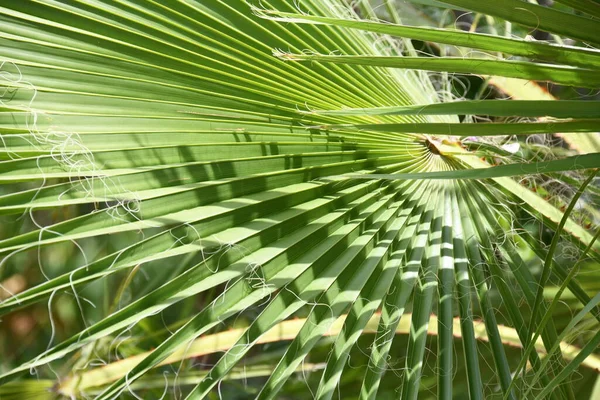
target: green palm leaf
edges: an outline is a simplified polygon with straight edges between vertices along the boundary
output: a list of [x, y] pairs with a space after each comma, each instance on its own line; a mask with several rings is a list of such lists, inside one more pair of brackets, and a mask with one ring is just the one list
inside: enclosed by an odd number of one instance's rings
[[[316, 22], [287, 24], [259, 17], [246, 1], [114, 1], [38, 0], [0, 4], [0, 140], [0, 214], [15, 227], [1, 231], [0, 280], [27, 272], [26, 258], [38, 256], [41, 275], [0, 302], [0, 315], [10, 316], [41, 307], [51, 310], [52, 338], [23, 362], [2, 366], [1, 384], [38, 369], [44, 376], [61, 358], [76, 354], [56, 373], [70, 384], [56, 387], [60, 394], [104, 399], [133, 396], [161, 365], [177, 361], [188, 399], [210, 398], [249, 361], [259, 383], [256, 398], [278, 398], [289, 389], [305, 362], [318, 374], [313, 387], [316, 398], [329, 399], [350, 380], [363, 399], [392, 394], [384, 374], [401, 319], [411, 318], [401, 378], [401, 398], [414, 399], [427, 391], [426, 366], [431, 315], [436, 313], [437, 369], [435, 385], [440, 399], [463, 393], [479, 399], [499, 384], [501, 397], [520, 398], [522, 394], [572, 396], [570, 386], [563, 383], [594, 351], [589, 345], [563, 361], [561, 342], [581, 321], [598, 328], [597, 298], [552, 254], [509, 227], [517, 213], [527, 213], [597, 261], [600, 257], [594, 235], [549, 202], [508, 177], [545, 172], [550, 175], [600, 167], [598, 153], [525, 163], [515, 158], [496, 168], [474, 156], [492, 156], [467, 150], [446, 134], [475, 136], [598, 131], [595, 108], [511, 104], [506, 112], [493, 105], [439, 105], [434, 82], [416, 69], [524, 77], [594, 88], [598, 86], [597, 63], [582, 69], [580, 60], [598, 60], [594, 50], [532, 44], [493, 37], [473, 36], [478, 48], [490, 51], [496, 43], [558, 63], [572, 61], [577, 67], [502, 60], [400, 57], [394, 49], [376, 46], [378, 24], [349, 26], [356, 14], [341, 0], [304, 0], [301, 6]], [[525, 253], [554, 271], [574, 295], [579, 313], [563, 331], [547, 317], [538, 332], [527, 330], [548, 310], [522, 257]], [[221, 335], [239, 319], [248, 319], [242, 334], [210, 359], [210, 367], [193, 368], [185, 349], [203, 335]], [[93, 389], [74, 378], [98, 355], [142, 355]], [[577, 117], [575, 121], [491, 124], [460, 124], [458, 113], [495, 115]], [[298, 315], [304, 318], [292, 335], [281, 339], [267, 361], [255, 359], [266, 334]], [[522, 379], [511, 376], [521, 357], [510, 348], [500, 322], [513, 326], [533, 370]], [[487, 383], [474, 317], [483, 316], [495, 378]], [[84, 315], [83, 321], [56, 331], [53, 316], [65, 304]], [[555, 33], [593, 42], [583, 29], [597, 22], [569, 13], [579, 27], [557, 29]], [[363, 338], [373, 343], [360, 374], [348, 367]], [[393, 33], [429, 40], [442, 39], [445, 31], [430, 32], [397, 25]], [[262, 5], [290, 18], [298, 14], [294, 0], [270, 0]], [[44, 268], [61, 249], [68, 249], [71, 259], [47, 275]], [[333, 61], [312, 64], [279, 59], [272, 54], [299, 54], [308, 48], [314, 55], [293, 55], [294, 60]], [[544, 9], [542, 27], [548, 29], [562, 13]], [[463, 357], [467, 383], [463, 388], [453, 376]], [[468, 37], [453, 31], [446, 42], [463, 45]], [[531, 334], [542, 338], [543, 347], [530, 352]], [[496, 313], [496, 295], [503, 299], [506, 315]], [[323, 353], [324, 340], [337, 325], [337, 334]], [[30, 390], [45, 394], [49, 383], [44, 381]], [[102, 292], [110, 301], [93, 294], [99, 283], [107, 285]], [[478, 10], [472, 2], [447, 2]], [[507, 17], [496, 8], [479, 11]], [[314, 354], [325, 355], [319, 363], [310, 361]], [[170, 320], [157, 325], [158, 313]], [[529, 27], [529, 17], [514, 20]], [[92, 313], [86, 296], [99, 308]], [[533, 310], [531, 325], [523, 318]], [[9, 383], [11, 396], [19, 383]], [[382, 314], [376, 330], [373, 317]], [[460, 333], [453, 325], [460, 315]]]

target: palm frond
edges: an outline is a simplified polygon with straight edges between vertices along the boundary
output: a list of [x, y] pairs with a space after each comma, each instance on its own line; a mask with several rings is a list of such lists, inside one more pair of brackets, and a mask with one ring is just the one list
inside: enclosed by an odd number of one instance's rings
[[[307, 361], [319, 375], [312, 387], [317, 398], [329, 400], [348, 375], [365, 400], [390, 389], [382, 382], [394, 341], [404, 335], [407, 343], [401, 378], [401, 398], [414, 399], [434, 386], [440, 398], [452, 398], [458, 389], [472, 398], [537, 396], [570, 397], [572, 388], [563, 382], [594, 353], [598, 335], [576, 352], [563, 355], [563, 340], [584, 322], [598, 328], [598, 301], [554, 254], [516, 228], [518, 212], [561, 232], [561, 237], [596, 263], [600, 257], [595, 235], [579, 223], [558, 208], [510, 177], [542, 172], [553, 174], [600, 167], [598, 153], [527, 163], [518, 161], [490, 168], [491, 152], [470, 151], [455, 137], [560, 132], [594, 132], [599, 128], [594, 105], [509, 105], [511, 116], [578, 117], [575, 121], [491, 124], [460, 124], [462, 112], [507, 115], [496, 105], [440, 104], [431, 76], [413, 69], [510, 76], [598, 88], [598, 51], [473, 35], [474, 47], [490, 51], [497, 45], [577, 67], [508, 60], [402, 57], [379, 33], [396, 33], [426, 40], [443, 38], [445, 32], [363, 22], [350, 26], [359, 16], [341, 0], [304, 0], [301, 14], [293, 0], [265, 0], [261, 6], [294, 20], [290, 24], [269, 18], [244, 1], [112, 1], [38, 0], [0, 5], [0, 94], [0, 191], [0, 213], [15, 229], [0, 231], [1, 278], [26, 272], [25, 259], [38, 258], [40, 274], [0, 303], [0, 315], [14, 315], [25, 308], [48, 307], [53, 330], [50, 345], [43, 344], [28, 361], [3, 367], [0, 383], [12, 381], [32, 370], [48, 371], [60, 364], [58, 394], [104, 399], [133, 396], [160, 366], [178, 361], [187, 399], [207, 398], [255, 357], [253, 379], [261, 379], [257, 399], [278, 398]], [[549, 267], [575, 296], [578, 313], [563, 327], [548, 317], [543, 291]], [[539, 27], [579, 40], [595, 41], [586, 29], [598, 22], [571, 13], [558, 27], [555, 20], [567, 13], [543, 9]], [[65, 304], [84, 316], [82, 322], [55, 330], [53, 315]], [[425, 384], [429, 333], [435, 332], [437, 350], [435, 383]], [[363, 339], [373, 343], [359, 376], [347, 364]], [[443, 2], [513, 20], [503, 6], [479, 6], [479, 2]], [[217, 352], [186, 353], [200, 341], [227, 338]], [[90, 384], [95, 357], [106, 358], [111, 375]], [[45, 265], [64, 247], [72, 260], [46, 274]], [[269, 362], [260, 359], [259, 346], [273, 342], [280, 345]], [[514, 352], [502, 323], [511, 326], [526, 355]], [[547, 265], [540, 288], [527, 262]], [[472, 43], [466, 34], [451, 32], [445, 43]], [[468, 384], [459, 386], [454, 375], [461, 358]], [[491, 355], [494, 377], [485, 376], [483, 352]], [[210, 368], [192, 366], [195, 357], [209, 357]], [[290, 325], [293, 332], [268, 340], [269, 334]], [[324, 345], [329, 346], [323, 360], [310, 359]], [[473, 320], [481, 315], [487, 333], [481, 333]], [[531, 27], [531, 15], [513, 19]], [[497, 295], [507, 314], [497, 313]], [[520, 361], [524, 376], [512, 376]], [[114, 363], [110, 355], [132, 358]], [[107, 285], [99, 297], [97, 283]], [[76, 358], [56, 363], [74, 352]]]

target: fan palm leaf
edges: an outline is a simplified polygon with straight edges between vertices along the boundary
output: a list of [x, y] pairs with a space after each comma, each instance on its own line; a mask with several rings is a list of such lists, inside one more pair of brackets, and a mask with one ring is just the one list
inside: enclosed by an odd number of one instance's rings
[[[243, 1], [74, 1], [38, 0], [0, 4], [1, 85], [0, 132], [2, 143], [0, 214], [23, 225], [1, 239], [2, 269], [19, 272], [22, 256], [38, 253], [40, 265], [60, 246], [69, 247], [80, 264], [42, 280], [0, 302], [0, 315], [46, 303], [52, 315], [59, 297], [72, 299], [80, 311], [89, 308], [82, 294], [90, 284], [125, 276], [124, 289], [139, 270], [153, 275], [128, 302], [114, 306], [30, 359], [0, 375], [0, 382], [7, 382], [75, 352], [94, 351], [106, 340], [118, 341], [121, 334], [141, 329], [156, 315], [202, 298], [200, 308], [180, 316], [173, 331], [100, 388], [78, 387], [77, 372], [55, 390], [64, 395], [83, 396], [90, 389], [100, 400], [135, 394], [136, 382], [201, 336], [227, 331], [238, 316], [253, 311], [253, 318], [234, 344], [193, 382], [188, 399], [209, 397], [263, 340], [267, 333], [299, 314], [305, 316], [256, 396], [274, 399], [341, 318], [326, 361], [312, 366], [322, 373], [314, 394], [321, 399], [332, 398], [347, 371], [350, 354], [366, 329], [379, 320], [359, 393], [362, 398], [376, 398], [399, 323], [411, 318], [400, 397], [414, 400], [421, 389], [432, 312], [437, 315], [437, 390], [440, 399], [453, 397], [456, 336], [461, 338], [470, 398], [483, 398], [495, 390], [500, 397], [519, 398], [530, 390], [539, 397], [558, 387], [552, 397], [573, 397], [572, 387], [562, 382], [595, 350], [590, 344], [565, 361], [559, 344], [584, 316], [597, 329], [598, 301], [553, 255], [519, 228], [515, 213], [524, 211], [547, 225], [598, 262], [600, 247], [592, 232], [508, 176], [600, 168], [598, 154], [493, 167], [477, 157], [491, 155], [462, 148], [456, 136], [598, 131], [596, 108], [566, 102], [564, 107], [515, 106], [511, 115], [553, 115], [578, 119], [554, 123], [461, 125], [456, 109], [420, 113], [421, 106], [439, 103], [434, 84], [422, 70], [423, 57], [400, 57], [391, 46], [378, 46], [376, 33], [344, 28], [344, 23], [357, 15], [340, 0], [305, 0], [299, 5], [308, 15], [324, 16], [323, 24], [279, 22]], [[587, 66], [540, 65], [528, 61], [427, 59], [427, 69], [547, 80], [587, 87], [598, 87], [598, 52], [579, 48], [569, 52], [531, 45], [546, 57], [565, 56], [557, 61], [592, 60]], [[585, 311], [562, 332], [549, 317], [539, 329], [532, 329], [549, 309], [522, 254], [527, 251], [545, 265], [542, 289], [551, 266]], [[523, 355], [533, 372], [513, 381], [514, 361], [499, 319], [513, 327], [524, 349], [540, 335], [544, 348]], [[483, 378], [475, 314], [483, 319], [500, 390], [492, 389]], [[291, 16], [298, 12], [292, 0], [268, 0], [259, 6]], [[598, 22], [587, 19], [580, 28], [561, 28], [556, 33], [594, 41], [579, 32]], [[501, 295], [508, 316], [496, 315], [494, 289]], [[106, 240], [113, 244], [93, 254], [91, 240]], [[469, 8], [475, 2], [445, 2]], [[454, 327], [455, 317], [460, 316], [460, 333]], [[550, 14], [544, 28], [555, 25]]]

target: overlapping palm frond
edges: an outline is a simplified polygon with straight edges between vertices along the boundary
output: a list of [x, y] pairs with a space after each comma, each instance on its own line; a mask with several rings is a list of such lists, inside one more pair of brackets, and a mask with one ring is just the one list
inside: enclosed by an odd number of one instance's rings
[[[594, 232], [569, 218], [574, 205], [589, 202], [583, 190], [598, 191], [592, 182], [600, 162], [598, 154], [488, 169], [495, 153], [465, 148], [458, 137], [559, 131], [590, 132], [598, 131], [597, 108], [566, 101], [563, 107], [523, 104], [512, 107], [510, 115], [576, 118], [558, 123], [500, 124], [460, 124], [461, 105], [428, 106], [440, 100], [426, 72], [385, 66], [436, 70], [434, 60], [443, 71], [514, 75], [597, 88], [599, 52], [580, 48], [565, 52], [559, 47], [524, 43], [522, 52], [536, 51], [557, 62], [584, 59], [574, 67], [538, 65], [527, 61], [492, 61], [488, 70], [482, 61], [402, 57], [379, 33], [411, 35], [391, 25], [359, 25], [356, 12], [341, 0], [267, 0], [251, 5], [242, 0], [178, 1], [131, 0], [113, 1], [12, 1], [0, 5], [0, 46], [2, 50], [0, 128], [2, 143], [0, 214], [14, 225], [1, 231], [2, 279], [23, 272], [22, 260], [37, 256], [43, 277], [0, 302], [0, 314], [9, 316], [23, 309], [48, 305], [51, 317], [62, 300], [74, 305], [85, 317], [76, 329], [69, 327], [25, 363], [11, 366], [0, 378], [2, 384], [76, 353], [82, 362], [64, 360], [54, 392], [65, 396], [92, 396], [102, 399], [161, 393], [154, 370], [167, 362], [177, 366], [172, 391], [193, 400], [218, 395], [221, 382], [248, 376], [261, 378], [257, 399], [279, 398], [292, 389], [297, 371], [315, 371], [317, 377], [305, 397], [333, 398], [340, 384], [365, 399], [384, 398], [400, 386], [402, 399], [412, 399], [435, 388], [440, 399], [463, 395], [473, 398], [540, 396], [573, 397], [570, 377], [584, 361], [595, 360], [598, 333], [582, 348], [566, 348], [567, 336], [582, 325], [598, 329], [600, 299], [578, 281], [575, 270], [554, 259], [558, 238], [564, 238], [582, 259], [600, 260], [600, 246]], [[579, 190], [564, 212], [508, 176], [589, 169], [585, 183], [573, 180]], [[542, 291], [551, 271], [574, 298], [576, 314], [564, 325], [555, 323]], [[525, 213], [557, 232], [548, 250], [522, 226], [515, 213]], [[390, 386], [382, 379], [399, 340], [406, 349], [399, 380]], [[45, 273], [44, 266], [57, 250], [67, 248], [78, 266]], [[85, 296], [99, 282], [106, 282], [107, 305], [91, 312]], [[425, 383], [429, 332], [435, 331], [435, 383]], [[368, 361], [361, 368], [350, 368], [349, 359], [361, 340], [370, 341]], [[255, 349], [277, 341], [276, 362], [261, 360]], [[227, 344], [212, 351], [188, 352], [201, 338]], [[506, 115], [501, 106], [486, 103], [469, 114]], [[327, 358], [314, 363], [309, 358], [330, 337]], [[145, 278], [128, 300], [122, 294], [143, 273]], [[174, 320], [158, 324], [156, 318], [177, 309]], [[97, 357], [110, 365], [104, 371], [90, 367]], [[253, 356], [257, 363], [246, 376], [243, 367]], [[210, 367], [191, 365], [211, 354]], [[110, 364], [110, 353], [131, 359]], [[540, 287], [532, 264], [543, 268]], [[444, 2], [469, 8], [474, 2]], [[248, 320], [243, 329], [235, 325], [238, 318]], [[490, 47], [496, 38], [478, 38]], [[505, 314], [497, 313], [499, 294]], [[513, 345], [529, 351], [516, 354]]]

